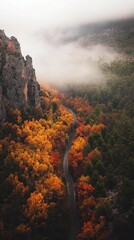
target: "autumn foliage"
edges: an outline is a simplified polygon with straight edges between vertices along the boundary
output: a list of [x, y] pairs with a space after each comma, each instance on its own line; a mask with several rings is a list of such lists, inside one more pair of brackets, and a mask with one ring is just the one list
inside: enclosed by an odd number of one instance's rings
[[[23, 115], [19, 110], [11, 110], [9, 114], [9, 120], [1, 126], [0, 153], [1, 164], [3, 164], [5, 171], [2, 182], [3, 181], [8, 191], [2, 194], [8, 194], [7, 201], [14, 212], [11, 211], [15, 222], [14, 225], [14, 230], [16, 234], [25, 234], [37, 229], [51, 229], [61, 224], [61, 228], [65, 228], [65, 222], [63, 225], [62, 214], [67, 213], [66, 196], [66, 186], [63, 181], [64, 179], [62, 167], [64, 153], [67, 142], [69, 138], [69, 134], [73, 118], [72, 114], [63, 106], [58, 98], [54, 97], [50, 97], [49, 93], [45, 92], [41, 99], [43, 107], [47, 114], [47, 119], [43, 117], [38, 119], [31, 117], [31, 120], [24, 120]], [[55, 225], [52, 223], [57, 220], [57, 224]], [[8, 211], [4, 213], [8, 216]]]

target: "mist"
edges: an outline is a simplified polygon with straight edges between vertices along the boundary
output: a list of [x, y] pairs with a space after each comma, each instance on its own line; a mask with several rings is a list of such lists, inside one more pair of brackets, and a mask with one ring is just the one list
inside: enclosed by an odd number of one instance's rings
[[99, 44], [95, 45], [95, 44], [90, 45], [86, 48], [82, 43], [83, 39], [83, 35], [79, 36], [78, 37], [79, 33], [77, 28], [72, 29], [59, 30], [48, 32], [41, 32], [34, 37], [34, 44], [31, 45], [31, 41], [27, 42], [29, 51], [31, 52], [34, 60], [34, 66], [37, 66], [36, 69], [37, 78], [41, 84], [48, 83], [53, 83], [59, 85], [63, 85], [67, 83], [78, 82], [82, 83], [83, 82], [89, 82], [98, 83], [103, 79], [103, 75], [99, 67], [98, 63], [103, 61], [110, 62], [120, 57], [120, 55], [116, 52], [115, 52], [113, 48]]
[[86, 48], [81, 46], [78, 41], [73, 42], [66, 44], [55, 44], [44, 40], [39, 43], [38, 53], [37, 51], [35, 54], [34, 49], [31, 49], [31, 52], [33, 52], [34, 59], [34, 63], [37, 67], [36, 71], [37, 75], [40, 80], [40, 83], [53, 83], [59, 85], [63, 85], [67, 83], [82, 82], [92, 82], [97, 83], [102, 80], [103, 76], [99, 67], [97, 63], [101, 60], [109, 62], [112, 61], [118, 57], [119, 59], [119, 54], [113, 51], [113, 49], [107, 47], [102, 45], [95, 45], [91, 47]]
[[[92, 2], [88, 0], [55, 0], [57, 1], [49, 0], [24, 0], [23, 2], [16, 0], [1, 0], [0, 29], [4, 29], [6, 34], [10, 37], [12, 35], [16, 37], [20, 43], [23, 55], [25, 56], [28, 54], [33, 58], [33, 65], [36, 71], [37, 79], [41, 84], [47, 83], [52, 83], [63, 84], [71, 82], [84, 82], [82, 81], [99, 82], [103, 77], [98, 65], [98, 61], [102, 59], [106, 61], [111, 61], [120, 56], [114, 50], [103, 45], [93, 45], [90, 47], [85, 47], [80, 44], [80, 40], [85, 34], [87, 30], [83, 31], [84, 27], [85, 26], [96, 23], [99, 24], [103, 22], [112, 21], [128, 18], [134, 16], [134, 4], [133, 0], [108, 0], [110, 1], [102, 0], [96, 0]], [[88, 31], [93, 30], [89, 28]]]

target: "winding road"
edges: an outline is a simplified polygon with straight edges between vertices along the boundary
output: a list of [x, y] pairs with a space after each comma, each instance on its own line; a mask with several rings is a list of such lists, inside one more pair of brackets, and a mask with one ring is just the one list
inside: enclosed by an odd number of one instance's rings
[[71, 149], [72, 143], [74, 139], [75, 135], [75, 130], [76, 116], [72, 110], [68, 109], [73, 115], [73, 121], [71, 129], [70, 139], [67, 145], [64, 157], [63, 164], [63, 169], [67, 185], [68, 194], [69, 202], [70, 219], [71, 223], [71, 230], [70, 235], [68, 240], [75, 240], [76, 238], [77, 233], [78, 229], [78, 221], [76, 205], [75, 192], [72, 176], [70, 175], [68, 167], [68, 158], [69, 150]]

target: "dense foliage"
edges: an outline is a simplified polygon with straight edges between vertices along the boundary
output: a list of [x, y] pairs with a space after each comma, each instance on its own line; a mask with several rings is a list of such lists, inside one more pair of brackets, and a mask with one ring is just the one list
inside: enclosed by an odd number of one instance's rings
[[[133, 225], [134, 219], [133, 211], [134, 207], [134, 158], [134, 133], [133, 129], [134, 121], [134, 110], [133, 106], [134, 98], [133, 94], [134, 90], [134, 71], [133, 73], [134, 63], [132, 60], [128, 61], [125, 60], [121, 61], [115, 61], [109, 64], [106, 63], [101, 65], [103, 73], [105, 74], [105, 84], [98, 86], [89, 84], [85, 84], [70, 86], [68, 90], [69, 96], [67, 102], [76, 112], [78, 116], [78, 121], [76, 131], [76, 138], [74, 141], [70, 154], [70, 168], [76, 182], [77, 196], [77, 202], [79, 209], [79, 213], [81, 217], [81, 231], [77, 239], [125, 239], [133, 239], [134, 237]], [[81, 110], [81, 106], [88, 107], [83, 113]], [[78, 106], [74, 101], [81, 102]], [[89, 105], [91, 110], [89, 114]], [[82, 104], [84, 100], [86, 104]]]
[[67, 189], [63, 172], [63, 160], [67, 144], [69, 140], [73, 118], [72, 114], [67, 107], [71, 108], [75, 112], [77, 117], [75, 129], [75, 138], [72, 144], [69, 154], [69, 169], [73, 178], [76, 195], [76, 201], [79, 219], [79, 231], [77, 236], [77, 240], [130, 240], [134, 239], [134, 127], [134, 110], [133, 106], [134, 100], [134, 89], [133, 32], [125, 30], [114, 32], [113, 28], [111, 32], [103, 32], [103, 34], [95, 34], [88, 38], [88, 44], [94, 43], [101, 43], [109, 45], [115, 48], [120, 52], [124, 54], [121, 61], [118, 59], [110, 63], [106, 63], [101, 60], [99, 64], [104, 77], [103, 81], [97, 85], [92, 83], [74, 84], [70, 85], [63, 93], [47, 88], [47, 90], [40, 90], [41, 109], [34, 108], [29, 110], [23, 109], [10, 109], [6, 121], [0, 125], [0, 234], [1, 240], [60, 240], [67, 239], [70, 231], [70, 221], [68, 211], [68, 204]]
[[[28, 114], [30, 120], [23, 120], [26, 118], [26, 114], [22, 113], [18, 110], [11, 110], [8, 117], [8, 121], [1, 125], [0, 148], [0, 172], [1, 180], [0, 184], [1, 196], [0, 202], [1, 216], [1, 221], [0, 221], [3, 239], [31, 239], [62, 239], [63, 233], [65, 231], [67, 237], [68, 222], [67, 199], [66, 188], [62, 168], [63, 156], [66, 144], [69, 138], [69, 132], [72, 121], [72, 114], [61, 104], [59, 100], [50, 96], [48, 92], [41, 94], [41, 99], [44, 110], [36, 113], [35, 115], [36, 119]], [[44, 118], [44, 111], [46, 115], [47, 119]]]

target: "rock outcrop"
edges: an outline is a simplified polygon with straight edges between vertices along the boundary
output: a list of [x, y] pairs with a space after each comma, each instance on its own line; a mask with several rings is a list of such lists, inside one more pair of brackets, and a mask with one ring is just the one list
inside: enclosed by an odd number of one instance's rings
[[36, 79], [35, 71], [33, 68], [32, 64], [32, 60], [30, 56], [26, 56], [25, 60], [21, 53], [20, 45], [15, 37], [7, 38], [4, 32], [5, 31], [0, 30], [0, 122], [3, 122], [6, 118], [7, 113], [10, 108], [16, 109], [17, 108], [21, 109], [22, 108], [40, 107], [39, 92], [39, 85]]

